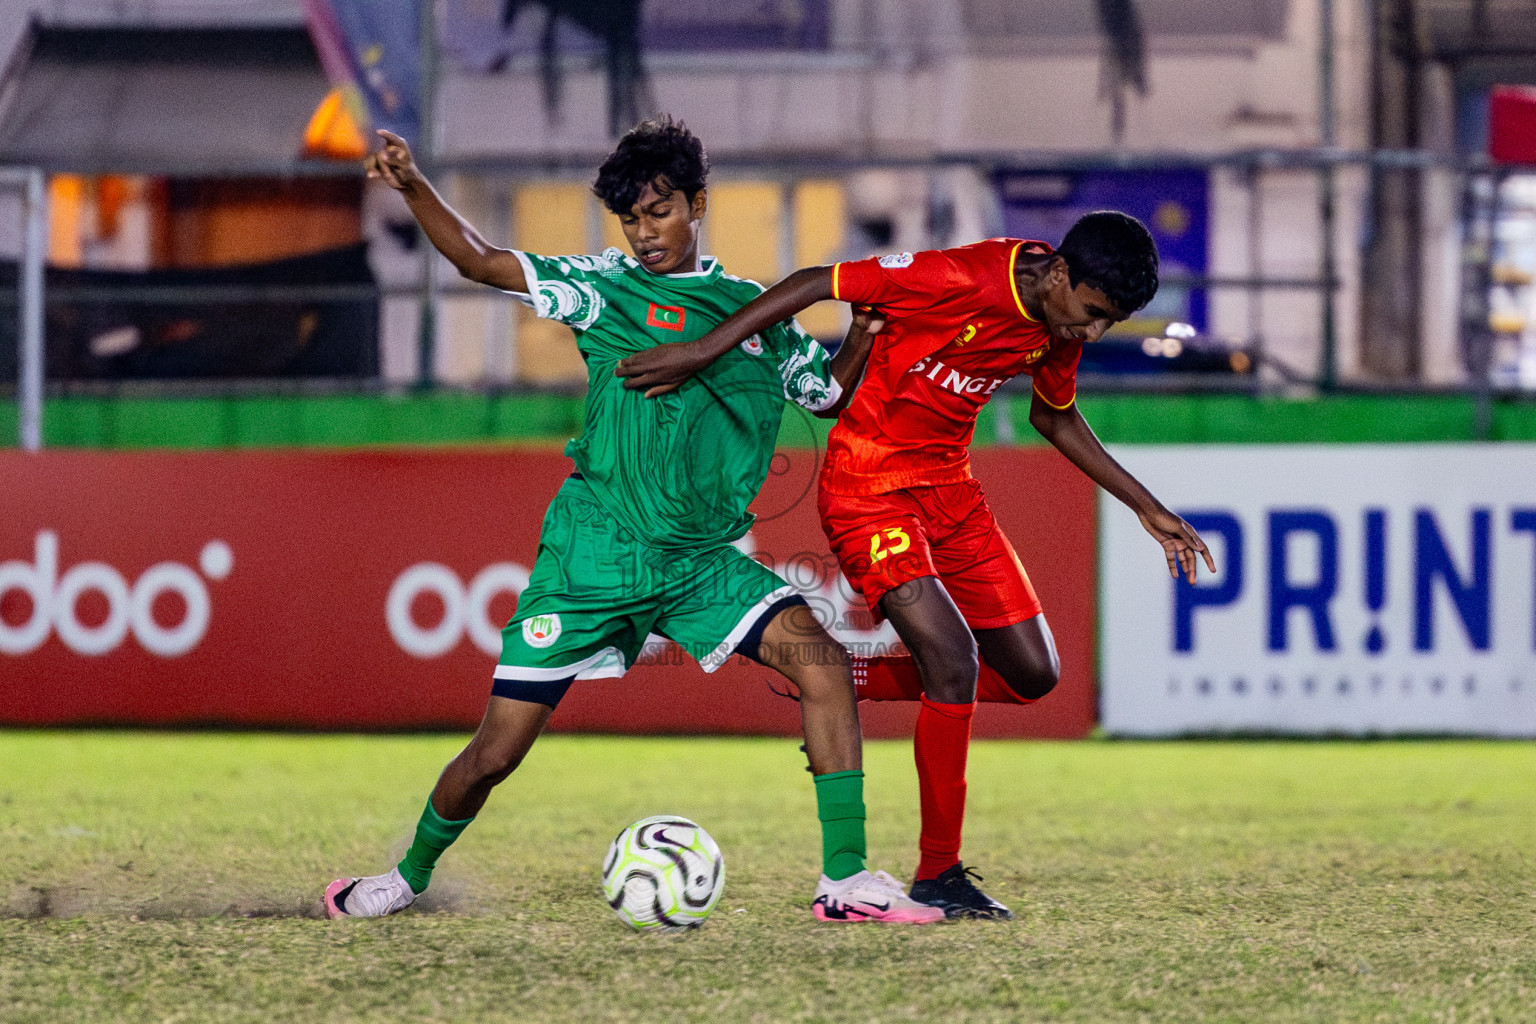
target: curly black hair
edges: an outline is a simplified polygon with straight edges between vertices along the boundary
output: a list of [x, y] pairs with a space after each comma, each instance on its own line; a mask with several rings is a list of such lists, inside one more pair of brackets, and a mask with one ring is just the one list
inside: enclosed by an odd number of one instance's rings
[[680, 189], [689, 202], [704, 188], [709, 166], [703, 143], [681, 122], [675, 122], [669, 114], [661, 114], [634, 127], [621, 138], [612, 154], [600, 166], [592, 191], [609, 210], [616, 214], [629, 213], [646, 185], [652, 185], [663, 198]]
[[1117, 211], [1097, 211], [1081, 217], [1067, 233], [1056, 252], [1065, 259], [1071, 286], [1086, 284], [1099, 290], [1124, 313], [1129, 314], [1145, 306], [1156, 293], [1159, 282], [1159, 260], [1155, 242], [1147, 228], [1136, 218]]

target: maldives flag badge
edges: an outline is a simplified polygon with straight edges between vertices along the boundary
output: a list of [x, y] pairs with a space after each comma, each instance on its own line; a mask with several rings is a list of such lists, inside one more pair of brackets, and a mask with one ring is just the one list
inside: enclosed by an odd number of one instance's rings
[[660, 305], [651, 301], [648, 311], [646, 322], [648, 326], [657, 327], [668, 330], [683, 331], [686, 315], [684, 307]]

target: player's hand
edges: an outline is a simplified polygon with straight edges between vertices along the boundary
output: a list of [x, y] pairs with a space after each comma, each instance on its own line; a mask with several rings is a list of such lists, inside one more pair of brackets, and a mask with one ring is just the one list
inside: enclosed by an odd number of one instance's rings
[[385, 141], [382, 148], [365, 159], [365, 166], [368, 178], [378, 178], [395, 190], [404, 190], [411, 186], [419, 174], [409, 147], [405, 140], [391, 132], [379, 128], [376, 133]]
[[645, 390], [645, 397], [650, 398], [676, 390], [690, 377], [709, 364], [701, 355], [698, 342], [677, 342], [660, 345], [635, 354], [619, 361], [614, 375], [624, 378], [624, 388], [632, 390]]
[[887, 322], [885, 314], [874, 307], [861, 305], [852, 305], [852, 323], [854, 327], [867, 335], [878, 335], [884, 328]]
[[1175, 579], [1182, 574], [1192, 586], [1196, 583], [1198, 562], [1197, 553], [1202, 556], [1210, 572], [1217, 572], [1215, 562], [1207, 547], [1196, 531], [1180, 517], [1165, 508], [1160, 508], [1137, 515], [1145, 529], [1163, 546], [1170, 573]]

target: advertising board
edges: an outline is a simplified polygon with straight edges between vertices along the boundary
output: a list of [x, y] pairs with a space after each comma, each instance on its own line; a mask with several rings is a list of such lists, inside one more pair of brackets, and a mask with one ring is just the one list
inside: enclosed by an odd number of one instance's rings
[[1115, 456], [1199, 530], [1216, 557], [1220, 571], [1194, 585], [1171, 581], [1161, 561], [1144, 557], [1149, 539], [1134, 516], [1110, 499], [1101, 506], [1102, 715], [1105, 729], [1121, 736], [1246, 731], [1294, 733], [1442, 733], [1536, 736], [1536, 445], [1444, 445], [1116, 447]]
[[[534, 562], [543, 512], [572, 466], [555, 448], [393, 451], [117, 452], [0, 453], [0, 723], [18, 725], [138, 724], [223, 725], [340, 729], [473, 728], [484, 709], [501, 635]], [[977, 718], [977, 735], [1081, 736], [1093, 727], [1093, 502], [1090, 484], [1054, 452], [1038, 449], [979, 453], [977, 470], [1047, 605], [1066, 668], [1057, 692], [1033, 707], [988, 708]], [[622, 679], [588, 681], [574, 687], [552, 720], [554, 730], [797, 734], [799, 706], [769, 690], [772, 672], [736, 657], [712, 676], [657, 637], [640, 665]], [[798, 586], [838, 639], [864, 653], [888, 652], [897, 639], [887, 626], [876, 628], [828, 555], [815, 510], [816, 450], [781, 450], [755, 507], [759, 520], [741, 544]], [[864, 704], [866, 734], [895, 735], [910, 729], [914, 706]]]

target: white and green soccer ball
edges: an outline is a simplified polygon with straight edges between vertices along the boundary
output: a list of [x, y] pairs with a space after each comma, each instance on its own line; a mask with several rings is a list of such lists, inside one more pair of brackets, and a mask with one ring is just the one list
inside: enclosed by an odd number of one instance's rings
[[713, 838], [696, 822], [677, 816], [662, 815], [639, 820], [621, 831], [611, 844], [603, 865], [602, 887], [605, 898], [621, 920], [637, 930], [694, 928], [703, 923], [716, 903], [724, 886], [724, 860]]

